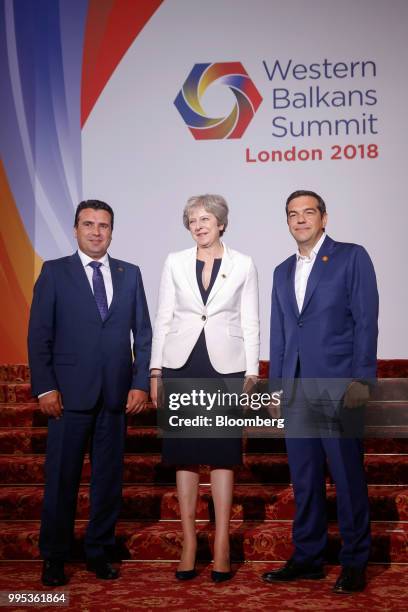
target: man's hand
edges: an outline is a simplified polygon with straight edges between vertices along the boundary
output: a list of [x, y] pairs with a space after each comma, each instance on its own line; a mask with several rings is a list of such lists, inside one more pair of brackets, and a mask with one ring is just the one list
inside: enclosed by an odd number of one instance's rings
[[39, 399], [39, 407], [42, 413], [50, 417], [54, 417], [58, 419], [62, 416], [63, 408], [61, 400], [61, 395], [59, 391], [54, 390], [41, 396]]
[[268, 413], [271, 418], [276, 419], [281, 418], [282, 412], [281, 404], [283, 396], [282, 391], [280, 394], [280, 402], [281, 403], [277, 404], [276, 400], [271, 398], [271, 401], [267, 407], [267, 409]]
[[357, 381], [354, 381], [349, 384], [345, 394], [343, 403], [345, 408], [354, 408], [366, 406], [369, 400], [370, 392], [368, 385], [363, 384]]
[[258, 381], [258, 376], [254, 375], [245, 376], [243, 388], [243, 393], [250, 395], [255, 392]]
[[141, 412], [144, 408], [147, 402], [148, 396], [147, 392], [141, 390], [135, 389], [131, 389], [128, 394], [127, 402], [126, 407], [126, 414], [136, 414]]

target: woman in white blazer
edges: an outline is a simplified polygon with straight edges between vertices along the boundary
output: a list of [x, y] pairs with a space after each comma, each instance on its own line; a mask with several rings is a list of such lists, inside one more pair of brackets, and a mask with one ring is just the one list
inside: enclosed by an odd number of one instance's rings
[[[257, 273], [251, 258], [227, 247], [220, 239], [228, 224], [228, 205], [222, 196], [208, 194], [189, 198], [183, 213], [183, 221], [196, 243], [193, 248], [171, 254], [167, 257], [162, 274], [152, 348], [151, 367], [151, 397], [156, 406], [162, 375], [170, 379], [222, 378], [245, 377], [244, 388], [248, 389], [257, 381], [259, 358], [259, 325]], [[212, 438], [168, 439], [163, 439], [163, 462], [176, 465], [176, 479], [183, 534], [183, 549], [176, 577], [184, 581], [197, 576], [194, 568], [197, 544], [195, 528], [195, 517], [198, 493], [200, 464], [210, 465], [212, 494], [214, 503], [216, 528], [214, 546], [214, 568], [211, 575], [215, 583], [231, 578], [229, 551], [229, 526], [233, 489], [233, 466], [242, 462], [242, 442], [240, 438]]]

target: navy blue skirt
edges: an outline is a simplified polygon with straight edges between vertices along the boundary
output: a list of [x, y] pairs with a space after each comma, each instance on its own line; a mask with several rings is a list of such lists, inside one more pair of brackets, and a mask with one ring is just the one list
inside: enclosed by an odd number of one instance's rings
[[[221, 438], [215, 437], [189, 438], [170, 438], [164, 437], [162, 443], [162, 460], [164, 464], [180, 467], [192, 465], [207, 465], [220, 468], [231, 468], [236, 465], [242, 464], [242, 437], [236, 437]], [[179, 369], [163, 368], [163, 378], [174, 379], [180, 378], [185, 379], [209, 379], [244, 378], [244, 372], [221, 374], [214, 369], [210, 361], [206, 344], [204, 329], [198, 339], [185, 365]]]

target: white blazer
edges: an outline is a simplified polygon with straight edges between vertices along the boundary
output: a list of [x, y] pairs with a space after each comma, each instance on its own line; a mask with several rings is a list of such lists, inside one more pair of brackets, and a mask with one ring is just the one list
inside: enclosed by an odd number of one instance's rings
[[171, 254], [167, 257], [163, 270], [160, 287], [157, 313], [154, 328], [150, 368], [180, 368], [185, 364], [203, 328], [209, 356], [212, 365], [216, 371], [222, 374], [243, 371], [248, 375], [257, 375], [259, 364], [259, 316], [257, 272], [251, 258], [227, 247], [223, 243], [224, 251], [218, 275], [204, 306], [196, 278], [196, 247]]

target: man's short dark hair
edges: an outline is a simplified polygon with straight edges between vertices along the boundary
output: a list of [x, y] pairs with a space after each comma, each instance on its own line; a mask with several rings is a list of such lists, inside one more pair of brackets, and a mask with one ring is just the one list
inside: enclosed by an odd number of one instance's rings
[[84, 200], [86, 201], [81, 201], [77, 207], [75, 215], [74, 227], [78, 227], [79, 216], [80, 212], [85, 209], [90, 208], [96, 210], [105, 210], [110, 214], [111, 218], [111, 229], [113, 229], [114, 221], [114, 214], [113, 210], [110, 205], [102, 201], [98, 200]]
[[306, 190], [297, 190], [289, 195], [286, 202], [285, 208], [287, 217], [288, 215], [288, 206], [290, 202], [294, 199], [298, 197], [305, 196], [309, 196], [315, 198], [317, 201], [317, 207], [320, 212], [322, 218], [326, 211], [326, 206], [324, 201], [321, 196], [316, 193], [312, 191]]

